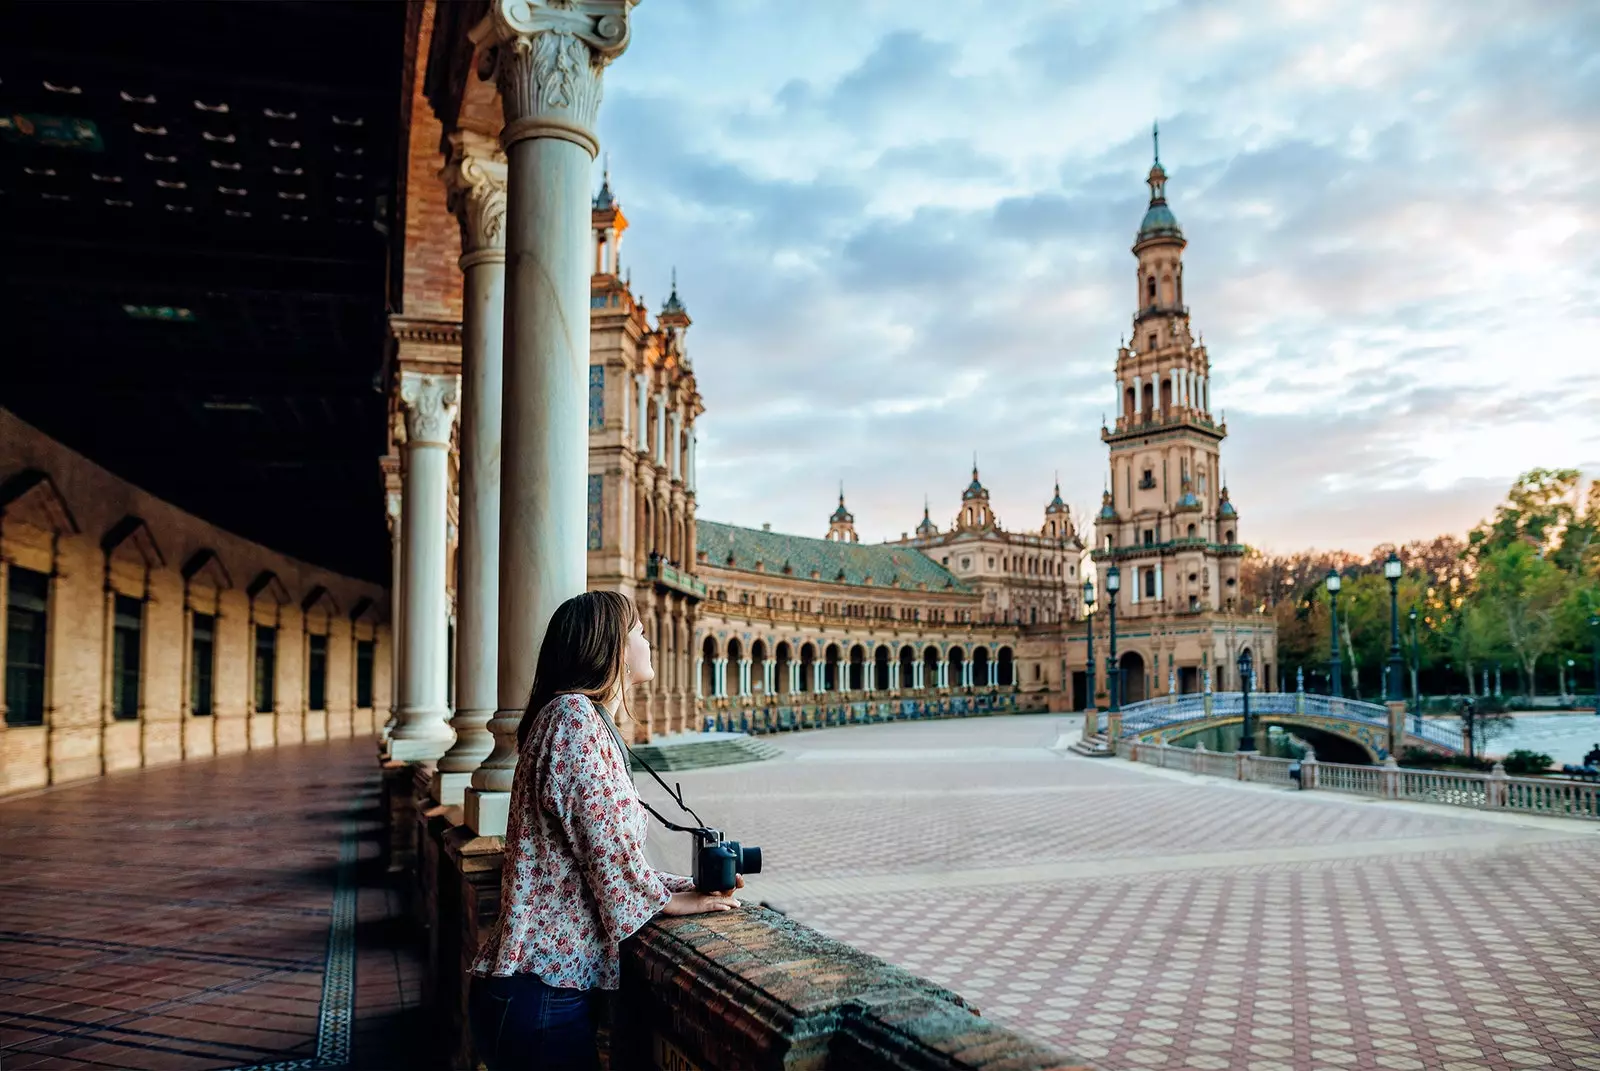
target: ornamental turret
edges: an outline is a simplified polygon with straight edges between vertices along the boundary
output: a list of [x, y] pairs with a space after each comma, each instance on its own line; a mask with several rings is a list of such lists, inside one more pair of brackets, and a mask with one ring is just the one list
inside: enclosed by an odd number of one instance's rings
[[1059, 479], [1054, 485], [1054, 496], [1045, 509], [1045, 522], [1040, 533], [1050, 539], [1066, 540], [1072, 538], [1074, 534], [1070, 513], [1070, 509], [1061, 497]]
[[837, 507], [829, 519], [829, 528], [825, 537], [828, 541], [854, 543], [859, 541], [853, 522], [854, 518], [845, 505], [844, 491], [841, 484]]
[[990, 528], [995, 527], [995, 520], [991, 509], [989, 493], [981, 482], [975, 460], [971, 481], [962, 494], [962, 505], [957, 524], [957, 529], [964, 530]]

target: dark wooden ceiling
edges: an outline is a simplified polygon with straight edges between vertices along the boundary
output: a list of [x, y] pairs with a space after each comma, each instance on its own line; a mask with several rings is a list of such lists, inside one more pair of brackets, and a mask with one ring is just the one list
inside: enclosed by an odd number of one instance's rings
[[125, 478], [231, 531], [340, 572], [382, 581], [389, 573], [378, 458], [385, 450], [385, 400], [379, 388], [385, 349], [387, 249], [393, 221], [406, 7], [401, 1], [319, 2], [140, 3], [16, 3], [0, 6], [0, 285], [0, 404]]

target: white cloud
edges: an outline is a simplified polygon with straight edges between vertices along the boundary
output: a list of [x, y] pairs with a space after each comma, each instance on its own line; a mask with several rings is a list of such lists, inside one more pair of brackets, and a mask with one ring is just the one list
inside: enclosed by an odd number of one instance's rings
[[696, 322], [690, 341], [703, 396], [700, 511], [709, 518], [821, 534], [841, 475], [864, 538], [890, 537], [916, 524], [926, 491], [938, 521], [953, 513], [975, 448], [1002, 518], [1016, 527], [1038, 524], [1057, 469], [1069, 501], [1096, 501], [1105, 464], [1098, 417], [1111, 403], [1114, 350], [1133, 310], [1131, 239], [1144, 208], [1149, 119], [1160, 115], [1172, 205], [1188, 236], [1186, 295], [1213, 357], [1213, 403], [1229, 415], [1225, 462], [1248, 539], [1269, 546], [1367, 546], [1467, 527], [1522, 468], [1600, 460], [1596, 344], [1600, 333], [1600, 175], [1600, 8], [1556, 1], [1281, 3], [1006, 4], [1004, 18], [966, 2], [698, 2], [639, 6], [630, 51], [609, 70], [601, 130], [632, 226], [624, 252], [641, 292], [658, 304], [673, 264]]

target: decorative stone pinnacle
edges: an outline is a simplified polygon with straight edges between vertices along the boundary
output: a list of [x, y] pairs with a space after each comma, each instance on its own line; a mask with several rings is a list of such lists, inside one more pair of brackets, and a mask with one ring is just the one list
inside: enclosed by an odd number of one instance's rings
[[401, 377], [400, 399], [405, 409], [408, 445], [434, 445], [448, 447], [459, 403], [460, 377], [453, 375], [440, 375], [406, 372]]
[[492, 44], [484, 53], [478, 76], [495, 79], [499, 83], [506, 123], [501, 139], [507, 147], [526, 138], [549, 137], [572, 141], [596, 157], [600, 147], [593, 131], [601, 98], [603, 67], [625, 50], [629, 39], [629, 14], [637, 0], [492, 0], [488, 15], [471, 33], [474, 44]]

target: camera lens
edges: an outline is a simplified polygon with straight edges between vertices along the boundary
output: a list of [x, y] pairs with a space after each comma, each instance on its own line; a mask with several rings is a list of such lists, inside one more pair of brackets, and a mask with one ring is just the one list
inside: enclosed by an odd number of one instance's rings
[[741, 849], [738, 871], [743, 874], [760, 874], [762, 866], [762, 853], [760, 847], [745, 847]]

